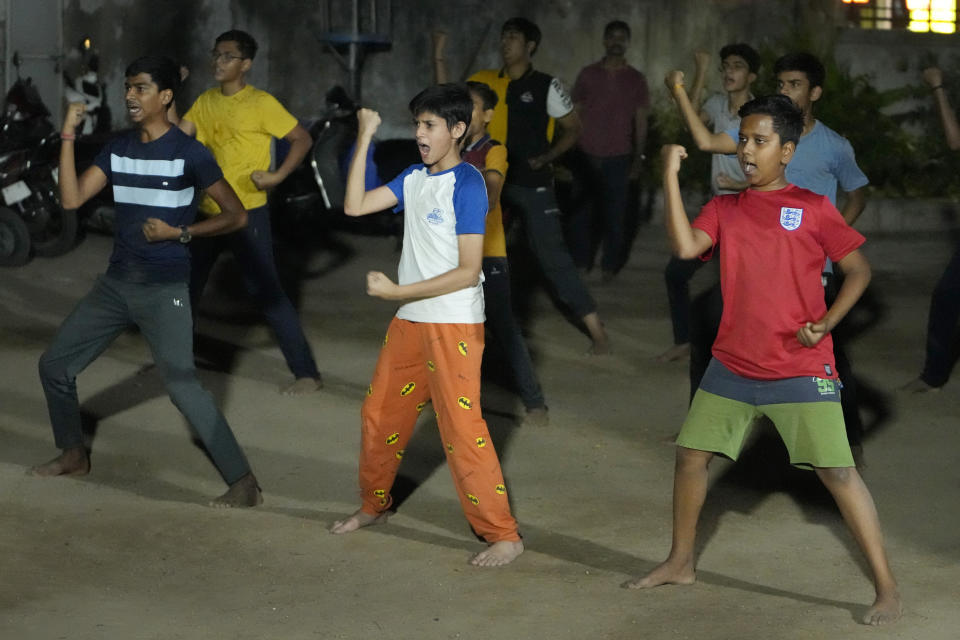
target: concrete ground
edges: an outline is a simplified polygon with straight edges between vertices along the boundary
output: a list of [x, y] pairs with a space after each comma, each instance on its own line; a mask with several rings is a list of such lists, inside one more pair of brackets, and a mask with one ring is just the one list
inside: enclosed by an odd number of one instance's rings
[[685, 363], [657, 364], [652, 358], [671, 343], [662, 274], [668, 256], [662, 230], [642, 227], [628, 267], [609, 285], [589, 279], [615, 346], [615, 356], [585, 359], [587, 340], [538, 292], [531, 300], [529, 340], [550, 406], [549, 427], [518, 426], [519, 402], [496, 383], [486, 386], [483, 403], [528, 550], [511, 566], [495, 570], [474, 569], [466, 562], [480, 547], [459, 510], [429, 411], [407, 451], [398, 490], [409, 497], [388, 524], [341, 537], [326, 533], [329, 523], [355, 509], [359, 409], [393, 306], [363, 294], [363, 273], [372, 268], [395, 274], [394, 242], [384, 237], [340, 236], [340, 264], [326, 249], [310, 255], [299, 293], [301, 314], [327, 383], [324, 391], [307, 397], [283, 397], [276, 390], [290, 379], [277, 347], [248, 305], [233, 300], [224, 286], [206, 298], [202, 350], [213, 366], [202, 371], [203, 382], [217, 395], [264, 488], [265, 505], [254, 510], [220, 511], [202, 505], [225, 489], [148, 367], [149, 352], [138, 334], [124, 335], [80, 377], [81, 401], [97, 425], [92, 474], [80, 479], [26, 477], [26, 468], [55, 454], [35, 363], [57, 326], [107, 262], [110, 239], [92, 235], [67, 256], [0, 272], [0, 488], [0, 638], [8, 639], [511, 638], [779, 638], [898, 638], [932, 640], [958, 637], [960, 582], [958, 431], [960, 411], [956, 379], [938, 393], [908, 397], [893, 392], [920, 368], [929, 294], [952, 249], [949, 235], [872, 237], [865, 250], [876, 270], [871, 291], [879, 317], [851, 347], [867, 400], [866, 479], [876, 499], [905, 603], [904, 618], [892, 628], [866, 628], [857, 622], [872, 599], [870, 577], [835, 508], [812, 474], [785, 466], [781, 445], [762, 438], [736, 466], [718, 460], [704, 518], [697, 585], [640, 592], [620, 589], [622, 581], [659, 563], [669, 547], [673, 448], [665, 443], [684, 417], [687, 394]]

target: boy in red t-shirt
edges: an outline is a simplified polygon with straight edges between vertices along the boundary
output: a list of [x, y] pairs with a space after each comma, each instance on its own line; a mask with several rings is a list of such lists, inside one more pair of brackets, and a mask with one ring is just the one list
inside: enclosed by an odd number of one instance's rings
[[[900, 596], [886, 557], [878, 516], [871, 495], [856, 470], [845, 432], [830, 333], [864, 292], [871, 276], [870, 265], [858, 249], [865, 239], [846, 224], [829, 199], [789, 183], [784, 174], [803, 129], [802, 112], [786, 96], [769, 96], [748, 102], [742, 108], [737, 156], [750, 187], [742, 193], [718, 196], [708, 203], [691, 226], [685, 214], [677, 175], [686, 149], [675, 144], [663, 147], [666, 224], [674, 253], [681, 258], [708, 257], [719, 250], [724, 311], [711, 362], [696, 393], [679, 437], [675, 472], [672, 547], [667, 560], [646, 575], [627, 582], [627, 588], [648, 588], [665, 584], [690, 584], [695, 581], [694, 548], [697, 521], [706, 495], [709, 463], [717, 452], [736, 460], [753, 419], [763, 414], [771, 419], [782, 437], [794, 465], [813, 469], [833, 496], [872, 570], [877, 598], [862, 619], [865, 624], [878, 625], [896, 621], [901, 615]], [[827, 310], [821, 287], [821, 269], [826, 256], [838, 263], [847, 277], [833, 305]]]

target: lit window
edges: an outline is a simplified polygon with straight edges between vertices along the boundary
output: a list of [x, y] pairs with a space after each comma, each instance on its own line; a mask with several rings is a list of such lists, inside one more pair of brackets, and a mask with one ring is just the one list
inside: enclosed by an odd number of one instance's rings
[[840, 0], [845, 5], [848, 22], [861, 28], [886, 30], [895, 29], [905, 29], [916, 32], [943, 34], [951, 34], [956, 32], [956, 0]]

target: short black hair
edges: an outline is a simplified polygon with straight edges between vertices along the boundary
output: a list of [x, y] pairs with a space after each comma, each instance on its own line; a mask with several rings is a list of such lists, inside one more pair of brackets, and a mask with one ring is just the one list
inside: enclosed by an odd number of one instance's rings
[[807, 52], [799, 52], [797, 53], [789, 53], [779, 58], [774, 65], [774, 75], [777, 76], [782, 72], [791, 71], [797, 71], [805, 73], [810, 85], [811, 89], [815, 87], [823, 87], [826, 75], [824, 66], [820, 60], [815, 56]]
[[534, 42], [535, 46], [531, 55], [538, 49], [541, 38], [541, 31], [537, 25], [531, 21], [523, 17], [513, 17], [505, 21], [501, 29], [501, 34], [508, 32], [517, 32], [521, 34], [526, 42]]
[[771, 117], [774, 131], [779, 135], [781, 144], [788, 142], [798, 143], [804, 126], [804, 118], [801, 109], [795, 105], [791, 99], [783, 95], [769, 95], [759, 97], [747, 102], [739, 109], [738, 114], [742, 119], [750, 115], [767, 115]]
[[129, 78], [145, 72], [150, 75], [151, 79], [157, 86], [159, 91], [171, 90], [173, 96], [171, 102], [175, 100], [181, 84], [180, 73], [180, 66], [169, 57], [158, 55], [145, 55], [136, 59], [128, 65], [125, 71], [125, 77]]
[[458, 122], [463, 122], [465, 126], [464, 133], [456, 140], [459, 141], [466, 134], [466, 130], [470, 125], [473, 108], [473, 102], [468, 86], [464, 83], [445, 83], [428, 87], [415, 96], [409, 103], [410, 112], [415, 117], [427, 112], [434, 114], [445, 120], [447, 126], [451, 131]]
[[614, 31], [621, 30], [626, 32], [628, 39], [631, 37], [631, 31], [629, 25], [625, 22], [621, 20], [613, 20], [606, 25], [603, 33], [605, 38]]
[[721, 62], [731, 55], [735, 55], [740, 57], [746, 61], [750, 72], [755, 74], [759, 73], [761, 62], [760, 56], [756, 50], [746, 43], [730, 43], [721, 48], [719, 53]]
[[231, 41], [236, 43], [241, 54], [246, 59], [254, 59], [258, 49], [257, 41], [248, 33], [244, 31], [233, 29], [220, 34], [215, 41], [215, 45], [224, 42]]
[[466, 84], [471, 94], [480, 97], [484, 110], [494, 109], [499, 101], [499, 97], [493, 89], [485, 83], [476, 81], [468, 81]]

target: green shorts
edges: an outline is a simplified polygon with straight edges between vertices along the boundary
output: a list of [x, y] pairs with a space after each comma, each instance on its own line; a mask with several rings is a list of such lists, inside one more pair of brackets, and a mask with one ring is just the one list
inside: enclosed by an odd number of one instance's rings
[[754, 419], [765, 415], [771, 419], [787, 448], [791, 464], [804, 468], [853, 467], [854, 463], [845, 430], [838, 381], [808, 376], [767, 381], [744, 378], [733, 373], [714, 358], [710, 363], [692, 402], [676, 444], [687, 448], [718, 453], [736, 461]]

